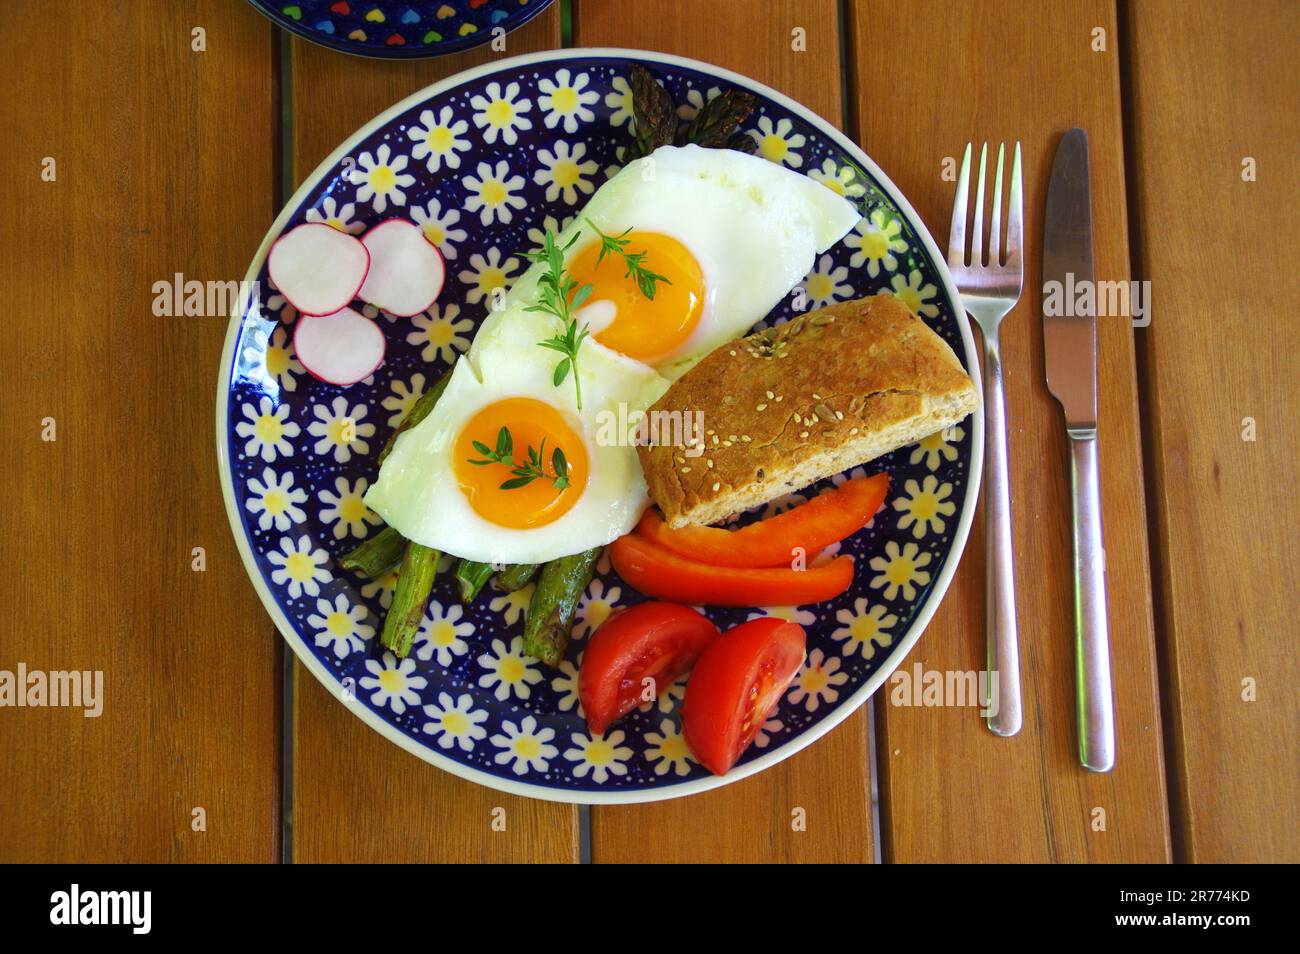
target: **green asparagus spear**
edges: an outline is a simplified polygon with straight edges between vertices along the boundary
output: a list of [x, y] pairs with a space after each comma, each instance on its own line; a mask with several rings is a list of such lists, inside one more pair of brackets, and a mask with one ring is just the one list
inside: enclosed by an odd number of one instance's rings
[[385, 619], [381, 640], [384, 647], [394, 652], [397, 657], [403, 658], [408, 655], [424, 615], [426, 606], [436, 573], [440, 555], [438, 551], [409, 541], [403, 557], [391, 605]]
[[532, 581], [540, 568], [540, 564], [512, 564], [503, 568], [492, 581], [493, 588], [500, 592], [513, 592], [522, 588]]
[[340, 558], [340, 566], [347, 570], [360, 572], [372, 579], [378, 579], [400, 562], [407, 542], [397, 531], [387, 526], [383, 530], [363, 542], [353, 550]]
[[556, 668], [562, 659], [569, 640], [570, 631], [578, 602], [590, 581], [603, 547], [598, 547], [579, 554], [550, 561], [542, 568], [539, 580], [529, 605], [525, 622], [524, 641], [525, 652]]
[[456, 576], [459, 586], [462, 603], [469, 605], [473, 601], [495, 571], [492, 564], [461, 559], [457, 565]]
[[381, 466], [389, 455], [397, 437], [406, 430], [417, 425], [428, 416], [446, 388], [454, 369], [454, 364], [419, 398], [409, 412], [390, 436], [378, 455], [378, 462]]

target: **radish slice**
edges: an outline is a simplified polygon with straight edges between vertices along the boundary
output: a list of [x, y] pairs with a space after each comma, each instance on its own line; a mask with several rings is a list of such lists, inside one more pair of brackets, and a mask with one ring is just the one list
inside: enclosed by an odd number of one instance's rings
[[394, 218], [379, 223], [367, 231], [360, 239], [370, 253], [371, 268], [357, 296], [396, 317], [410, 317], [421, 313], [434, 303], [443, 287], [446, 271], [442, 256], [420, 228], [406, 220]]
[[345, 308], [333, 315], [300, 317], [296, 324], [293, 342], [297, 357], [306, 370], [318, 379], [330, 384], [348, 386], [366, 378], [383, 362], [386, 346], [384, 335], [377, 324], [351, 308]]
[[331, 315], [350, 304], [356, 297], [370, 270], [370, 254], [360, 240], [323, 223], [305, 223], [282, 235], [273, 245], [268, 256], [268, 271], [277, 288], [301, 315], [312, 316]]

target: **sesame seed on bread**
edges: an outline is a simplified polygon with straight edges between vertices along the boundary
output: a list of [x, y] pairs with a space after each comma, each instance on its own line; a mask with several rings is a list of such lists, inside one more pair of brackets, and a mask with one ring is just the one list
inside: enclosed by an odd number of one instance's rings
[[977, 390], [950, 347], [894, 296], [882, 295], [832, 305], [719, 347], [673, 384], [648, 412], [690, 413], [702, 421], [703, 448], [664, 444], [637, 447], [650, 494], [671, 527], [714, 523], [912, 443], [962, 420], [978, 406]]

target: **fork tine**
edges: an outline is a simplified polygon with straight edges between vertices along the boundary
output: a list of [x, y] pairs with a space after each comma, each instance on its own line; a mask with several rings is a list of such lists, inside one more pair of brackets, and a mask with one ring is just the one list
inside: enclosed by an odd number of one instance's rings
[[990, 218], [989, 247], [988, 256], [990, 268], [1000, 266], [1001, 210], [1002, 202], [1005, 143], [1000, 143], [998, 152], [994, 188], [994, 195]]
[[972, 226], [971, 255], [971, 265], [977, 267], [983, 265], [983, 213], [985, 197], [985, 189], [987, 146], [987, 141], [981, 148], [976, 195]]
[[1023, 270], [1021, 253], [1023, 242], [1023, 210], [1021, 151], [1019, 140], [1015, 146], [1011, 175], [1008, 214], [1007, 255], [1007, 265]]
[[950, 267], [956, 269], [964, 266], [966, 253], [965, 244], [969, 173], [972, 145], [968, 143], [965, 150], [959, 174], [954, 201], [947, 260]]

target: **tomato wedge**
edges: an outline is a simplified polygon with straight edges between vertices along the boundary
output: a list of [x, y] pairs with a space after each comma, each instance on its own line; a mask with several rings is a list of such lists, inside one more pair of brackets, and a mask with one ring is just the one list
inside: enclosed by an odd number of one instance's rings
[[766, 617], [741, 624], [715, 639], [699, 658], [688, 681], [682, 714], [683, 736], [697, 760], [715, 774], [724, 775], [751, 744], [802, 665], [805, 655], [805, 634], [801, 626], [778, 618]]
[[578, 680], [578, 693], [592, 735], [602, 735], [612, 723], [647, 700], [642, 697], [646, 679], [652, 679], [656, 695], [661, 694], [694, 665], [700, 654], [719, 634], [717, 627], [700, 613], [688, 607], [665, 602], [647, 602], [614, 613], [592, 635], [584, 653]]
[[767, 567], [790, 566], [797, 548], [809, 559], [823, 548], [844, 539], [862, 528], [878, 510], [885, 498], [889, 484], [889, 474], [882, 474], [851, 480], [783, 513], [734, 530], [701, 526], [670, 529], [656, 510], [648, 510], [637, 527], [638, 532], [657, 543], [687, 557], [709, 564], [734, 567]]
[[627, 583], [644, 594], [683, 603], [742, 606], [791, 605], [820, 602], [840, 594], [850, 586], [853, 576], [853, 560], [847, 556], [836, 557], [824, 565], [798, 570], [783, 568], [741, 568], [717, 566], [689, 559], [635, 532], [616, 540], [609, 549], [613, 566]]

